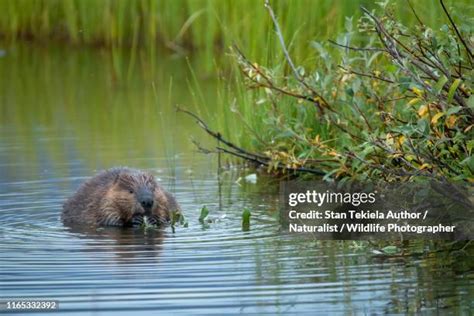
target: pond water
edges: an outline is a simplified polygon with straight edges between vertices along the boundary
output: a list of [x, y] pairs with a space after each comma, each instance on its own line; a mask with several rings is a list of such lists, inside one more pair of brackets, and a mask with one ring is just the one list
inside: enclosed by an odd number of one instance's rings
[[[382, 260], [371, 256], [369, 249], [357, 248], [353, 242], [319, 241], [281, 231], [278, 218], [278, 183], [260, 176], [256, 184], [236, 180], [251, 171], [223, 171], [221, 181], [217, 181], [217, 158], [197, 153], [190, 139], [191, 135], [207, 146], [211, 142], [188, 117], [174, 113], [174, 103], [194, 105], [194, 96], [188, 87], [189, 69], [186, 60], [157, 54], [155, 63], [131, 62], [129, 56], [114, 56], [102, 51], [19, 45], [3, 50], [0, 59], [0, 284], [0, 298], [47, 299], [59, 300], [59, 312], [70, 314], [136, 314], [154, 311], [176, 314], [222, 314], [226, 313], [285, 314], [370, 314], [431, 312], [438, 310], [452, 314], [469, 314], [474, 304], [474, 274], [462, 270], [447, 254]], [[176, 195], [189, 222], [189, 228], [177, 227], [174, 234], [169, 227], [158, 232], [128, 229], [76, 230], [63, 226], [59, 218], [62, 203], [86, 179], [98, 170], [118, 165], [151, 170], [163, 185]], [[199, 111], [212, 112], [216, 106], [214, 81], [202, 78], [203, 95], [208, 107]], [[241, 213], [245, 207], [252, 211], [250, 231], [241, 231]], [[198, 219], [202, 205], [208, 206], [213, 222], [204, 226]]]

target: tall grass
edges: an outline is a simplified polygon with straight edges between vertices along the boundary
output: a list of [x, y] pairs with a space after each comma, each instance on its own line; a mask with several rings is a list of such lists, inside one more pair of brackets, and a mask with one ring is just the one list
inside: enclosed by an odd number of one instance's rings
[[[272, 27], [262, 1], [248, 0], [231, 1], [215, 0], [100, 0], [0, 0], [0, 35], [9, 42], [24, 38], [40, 41], [58, 40], [77, 45], [95, 45], [113, 48], [136, 46], [145, 47], [164, 46], [179, 53], [198, 50], [205, 52], [207, 57], [214, 56], [232, 43], [236, 43], [245, 49], [249, 56], [262, 62], [267, 62], [279, 50], [273, 36], [268, 36]], [[345, 17], [359, 14], [359, 5], [374, 6], [372, 1], [357, 0], [280, 0], [271, 2], [280, 20], [294, 57], [300, 60], [308, 55], [309, 42], [315, 38], [329, 38], [341, 30]], [[432, 25], [440, 15], [439, 6], [433, 6], [433, 1], [412, 1], [424, 19]], [[397, 16], [411, 16], [404, 1], [397, 9]], [[463, 0], [452, 4], [461, 5], [470, 1]]]

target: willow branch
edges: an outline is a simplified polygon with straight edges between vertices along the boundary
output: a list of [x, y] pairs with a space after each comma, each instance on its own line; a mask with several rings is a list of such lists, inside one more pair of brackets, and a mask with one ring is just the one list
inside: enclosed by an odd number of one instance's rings
[[440, 0], [440, 3], [445, 13], [454, 29], [456, 34], [462, 43], [468, 53], [468, 55], [471, 59], [473, 56], [473, 54], [470, 49], [466, 42], [465, 42], [456, 25], [450, 15], [443, 1], [444, 0]]
[[317, 103], [318, 108], [321, 112], [323, 111], [322, 106], [330, 107], [329, 105], [322, 95], [309, 86], [299, 74], [290, 56], [283, 37], [279, 24], [272, 8], [270, 5], [268, 0], [265, 1], [265, 6], [267, 9], [273, 22], [275, 29], [277, 35], [282, 49], [285, 57], [294, 75], [298, 82], [308, 90], [312, 92], [314, 96], [318, 97], [321, 100], [322, 104]]
[[357, 47], [345, 45], [332, 40], [328, 40], [328, 42], [336, 46], [340, 46], [339, 47], [351, 50], [358, 51], [384, 52], [386, 51], [385, 49], [372, 47], [365, 48], [363, 47]]
[[[298, 167], [294, 168], [285, 166], [279, 166], [279, 165], [275, 167], [275, 168], [282, 171], [289, 171], [294, 172], [309, 173], [322, 176], [326, 175], [326, 173], [320, 170], [313, 169], [304, 167]], [[224, 148], [218, 147], [217, 148], [217, 149], [225, 153], [238, 157], [255, 162], [256, 163], [266, 166], [270, 166], [270, 160], [262, 161], [261, 160], [246, 156], [241, 153], [237, 152], [234, 152]]]
[[[221, 134], [210, 129], [206, 123], [197, 115], [187, 110], [177, 107], [177, 112], [182, 112], [194, 118], [197, 122], [199, 126], [203, 129], [210, 135], [224, 144], [234, 150], [230, 150], [222, 147], [215, 147], [219, 152], [223, 152], [252, 162], [256, 163], [260, 165], [269, 166], [271, 161], [268, 157], [253, 153], [239, 147], [227, 140], [222, 137]], [[299, 167], [293, 168], [285, 166], [277, 166], [277, 170], [286, 171], [308, 173], [319, 175], [324, 175], [327, 174], [323, 171], [315, 169], [303, 167]], [[200, 146], [197, 142], [193, 141], [200, 151], [206, 153], [213, 153], [213, 151], [204, 148]]]
[[183, 109], [179, 107], [175, 107], [178, 112], [182, 112], [194, 118], [197, 122], [199, 126], [203, 129], [210, 135], [227, 146], [244, 154], [248, 156], [251, 156], [256, 157], [262, 159], [267, 159], [267, 157], [257, 154], [249, 152], [239, 147], [227, 140], [223, 138], [221, 134], [210, 129], [206, 123], [199, 117], [195, 114], [187, 110]]

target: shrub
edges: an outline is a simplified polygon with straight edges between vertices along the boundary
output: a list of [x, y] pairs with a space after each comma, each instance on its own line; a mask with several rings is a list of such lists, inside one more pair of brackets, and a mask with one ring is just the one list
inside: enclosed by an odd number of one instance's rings
[[474, 182], [473, 133], [474, 96], [472, 96], [473, 68], [472, 18], [458, 19], [466, 22], [457, 26], [452, 15], [440, 0], [447, 23], [437, 30], [430, 28], [413, 12], [418, 23], [410, 28], [397, 21], [392, 6], [385, 1], [381, 6], [380, 15], [362, 8], [364, 15], [358, 20], [356, 31], [351, 18], [346, 19], [346, 32], [330, 43], [312, 42], [318, 58], [312, 70], [296, 66], [287, 50], [276, 18], [271, 7], [266, 5], [274, 22], [277, 35], [286, 58], [287, 67], [265, 67], [252, 62], [238, 49], [234, 47], [234, 53], [249, 88], [258, 90], [255, 115], [259, 115], [261, 120], [251, 120], [266, 132], [257, 136], [261, 139], [254, 148], [255, 154], [246, 150], [246, 158], [267, 165], [269, 170], [298, 171], [324, 174], [326, 178], [348, 178], [360, 180], [371, 178], [382, 178], [389, 181], [399, 180], [406, 181], [418, 176]]

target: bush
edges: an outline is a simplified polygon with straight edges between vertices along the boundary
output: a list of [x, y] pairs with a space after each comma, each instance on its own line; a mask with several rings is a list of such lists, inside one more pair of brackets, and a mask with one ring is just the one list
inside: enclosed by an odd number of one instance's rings
[[473, 156], [474, 99], [472, 95], [473, 67], [472, 18], [458, 19], [466, 22], [460, 25], [456, 25], [452, 15], [440, 0], [447, 23], [438, 30], [430, 29], [412, 10], [419, 24], [409, 27], [401, 24], [393, 14], [393, 7], [386, 2], [381, 5], [381, 15], [365, 10], [354, 31], [352, 18], [347, 19], [345, 32], [332, 43], [311, 43], [318, 55], [313, 69], [305, 69], [294, 64], [287, 50], [272, 8], [266, 3], [286, 58], [287, 67], [266, 68], [250, 61], [235, 47], [234, 52], [248, 87], [258, 90], [255, 114], [260, 116], [260, 120], [251, 120], [266, 132], [258, 135], [259, 140], [253, 150], [260, 152], [249, 158], [259, 157], [256, 161], [267, 165], [269, 170], [306, 171], [324, 175], [328, 178], [348, 178], [360, 180], [371, 178], [382, 178], [389, 181], [399, 180], [406, 181], [420, 176], [439, 179], [459, 180], [473, 182], [474, 161]]

